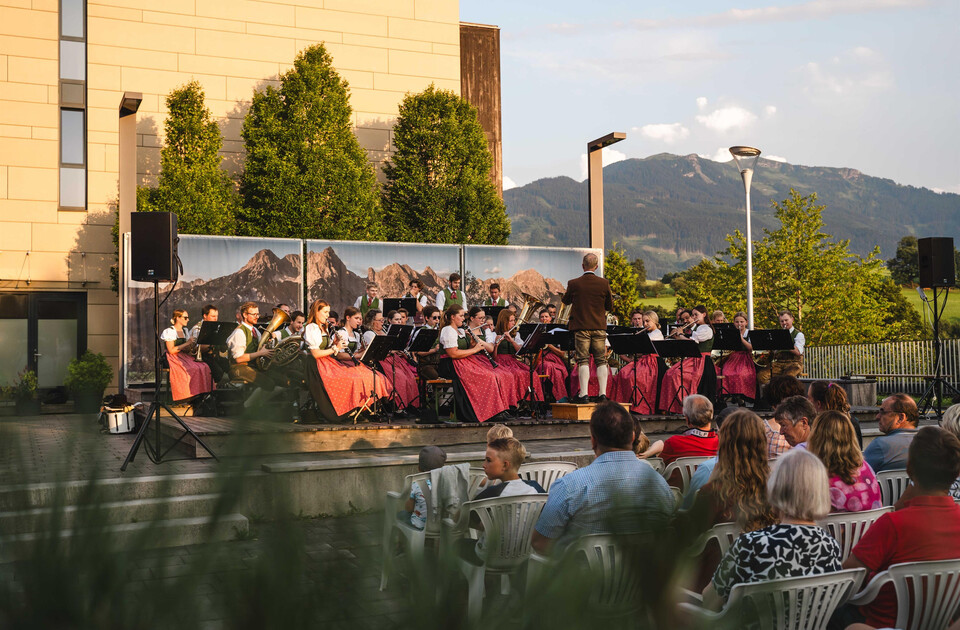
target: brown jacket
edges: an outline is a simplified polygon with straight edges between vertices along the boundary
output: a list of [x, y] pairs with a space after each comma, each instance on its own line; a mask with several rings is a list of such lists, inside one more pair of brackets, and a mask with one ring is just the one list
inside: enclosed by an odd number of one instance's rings
[[562, 300], [563, 304], [573, 304], [568, 325], [568, 329], [572, 331], [581, 330], [606, 330], [606, 311], [613, 311], [612, 293], [608, 281], [592, 272], [585, 272], [581, 277], [571, 280], [568, 285]]

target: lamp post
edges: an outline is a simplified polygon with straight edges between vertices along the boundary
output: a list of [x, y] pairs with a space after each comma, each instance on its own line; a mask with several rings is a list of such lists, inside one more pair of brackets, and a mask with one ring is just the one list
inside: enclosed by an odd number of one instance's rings
[[753, 278], [752, 253], [752, 236], [751, 213], [750, 192], [753, 173], [761, 151], [756, 148], [744, 146], [732, 146], [729, 150], [735, 161], [743, 182], [745, 194], [746, 216], [746, 244], [747, 248], [746, 273], [748, 328], [752, 330], [754, 325]]
[[124, 92], [119, 107], [119, 166], [118, 179], [119, 205], [118, 209], [120, 254], [118, 262], [118, 282], [120, 294], [119, 323], [119, 358], [118, 381], [120, 393], [124, 392], [126, 382], [124, 336], [126, 313], [126, 295], [123, 289], [123, 281], [126, 271], [125, 267], [123, 242], [125, 233], [130, 231], [130, 214], [136, 211], [137, 150], [136, 145], [136, 115], [143, 98], [140, 92]]
[[589, 247], [604, 249], [603, 183], [602, 160], [602, 149], [626, 138], [626, 134], [622, 132], [613, 132], [587, 143], [589, 202]]

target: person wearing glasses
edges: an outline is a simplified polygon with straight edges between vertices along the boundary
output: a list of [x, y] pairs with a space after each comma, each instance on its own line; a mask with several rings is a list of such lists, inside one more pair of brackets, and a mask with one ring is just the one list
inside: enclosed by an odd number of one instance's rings
[[419, 325], [424, 324], [424, 310], [428, 304], [428, 299], [422, 290], [422, 283], [418, 280], [414, 279], [409, 282], [407, 292], [404, 298], [414, 298], [416, 301], [416, 309], [414, 313], [414, 322]]
[[[441, 352], [439, 348], [439, 336], [430, 351], [416, 353], [419, 371], [420, 380], [434, 380], [439, 378], [437, 367]], [[441, 311], [435, 306], [430, 305], [423, 308], [424, 328], [428, 329], [439, 330], [441, 318]]]
[[176, 401], [187, 399], [213, 391], [214, 385], [210, 367], [192, 356], [196, 348], [195, 340], [191, 336], [187, 327], [190, 318], [185, 310], [175, 309], [171, 320], [172, 326], [165, 329], [161, 334], [161, 339], [165, 344], [166, 354], [170, 372], [170, 383], [172, 399]]
[[908, 452], [912, 441], [918, 430], [919, 412], [915, 401], [908, 394], [898, 393], [885, 398], [876, 417], [879, 427], [883, 435], [873, 439], [864, 451], [864, 457], [876, 474], [886, 470], [901, 470], [906, 468]]
[[276, 385], [266, 373], [255, 369], [256, 358], [273, 355], [273, 350], [269, 348], [259, 349], [261, 333], [256, 327], [260, 314], [256, 302], [245, 302], [239, 307], [239, 325], [227, 340], [228, 352], [231, 360], [230, 369], [231, 378], [249, 383], [254, 386], [254, 390], [243, 404], [248, 408], [265, 401], [274, 390]]
[[443, 320], [445, 325], [440, 334], [440, 344], [444, 354], [438, 368], [439, 374], [453, 381], [457, 417], [462, 422], [482, 422], [506, 412], [510, 405], [505, 398], [499, 380], [499, 370], [495, 372], [490, 359], [479, 354], [485, 347], [485, 343], [470, 337], [462, 327], [467, 318], [464, 308], [458, 304], [454, 304], [445, 310]]

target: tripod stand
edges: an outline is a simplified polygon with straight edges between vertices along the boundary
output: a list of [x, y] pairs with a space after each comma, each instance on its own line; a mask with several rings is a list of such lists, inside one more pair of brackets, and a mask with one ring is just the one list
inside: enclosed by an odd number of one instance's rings
[[[154, 280], [153, 285], [154, 302], [155, 354], [155, 383], [154, 396], [144, 421], [138, 431], [134, 442], [121, 467], [121, 472], [125, 471], [129, 463], [133, 461], [141, 445], [145, 443], [145, 450], [150, 460], [155, 464], [161, 463], [166, 455], [174, 448], [188, 435], [192, 436], [200, 446], [212, 456], [215, 460], [220, 461], [217, 457], [192, 429], [164, 402], [160, 400], [161, 381], [160, 370], [160, 353], [162, 349], [160, 344], [158, 282]], [[183, 429], [183, 433], [165, 450], [161, 452], [161, 426], [160, 415], [161, 409], [166, 410], [169, 415], [178, 422]], [[148, 429], [154, 423], [155, 435], [153, 444], [146, 438]]]
[[940, 337], [940, 319], [950, 290], [946, 287], [946, 293], [943, 297], [943, 307], [939, 307], [938, 302], [939, 287], [933, 287], [933, 326], [934, 336], [933, 341], [934, 357], [933, 376], [918, 402], [918, 408], [921, 415], [926, 414], [933, 406], [933, 400], [936, 399], [935, 409], [938, 419], [942, 417], [943, 395], [945, 390], [953, 396], [955, 401], [960, 400], [960, 391], [950, 383], [942, 373], [942, 341]]

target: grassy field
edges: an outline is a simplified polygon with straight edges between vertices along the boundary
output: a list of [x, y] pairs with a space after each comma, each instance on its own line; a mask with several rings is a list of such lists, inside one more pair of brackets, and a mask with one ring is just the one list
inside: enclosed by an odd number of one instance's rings
[[[960, 320], [960, 290], [953, 289], [947, 297], [946, 307], [943, 312], [942, 316], [944, 320], [948, 320], [953, 319]], [[921, 319], [923, 316], [922, 307], [923, 303], [915, 289], [904, 289], [902, 291], [904, 296], [911, 305], [921, 313]], [[926, 317], [928, 322], [932, 320], [931, 310], [927, 309]], [[931, 300], [931, 309], [932, 307], [932, 291], [926, 290], [927, 297]], [[941, 302], [939, 306], [944, 306]]]

